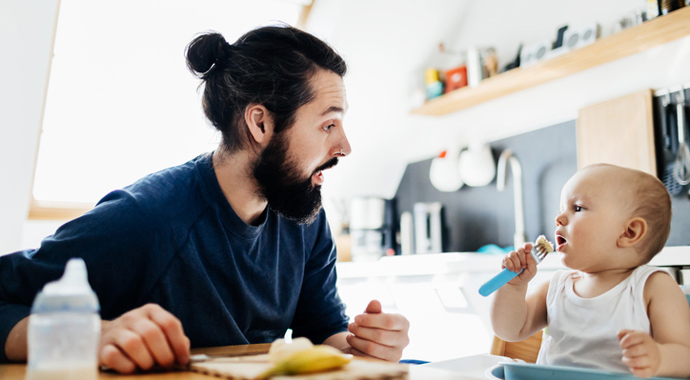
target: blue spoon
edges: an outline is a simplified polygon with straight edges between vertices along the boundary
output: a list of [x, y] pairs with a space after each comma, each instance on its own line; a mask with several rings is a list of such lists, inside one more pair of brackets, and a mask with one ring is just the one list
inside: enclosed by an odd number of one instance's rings
[[[514, 272], [506, 268], [484, 284], [479, 289], [479, 294], [485, 297], [491, 294], [520, 274], [524, 269], [519, 272]], [[553, 245], [541, 234], [536, 241], [533, 249], [530, 253], [538, 265], [548, 253], [553, 252]]]

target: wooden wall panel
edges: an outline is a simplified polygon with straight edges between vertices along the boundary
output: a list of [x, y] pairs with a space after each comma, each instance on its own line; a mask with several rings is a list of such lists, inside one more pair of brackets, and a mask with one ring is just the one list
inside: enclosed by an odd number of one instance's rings
[[652, 90], [645, 90], [636, 93], [583, 108], [579, 112], [576, 129], [577, 141], [577, 161], [579, 169], [593, 163], [608, 163], [641, 170], [656, 176], [656, 160], [654, 144], [654, 133], [652, 99], [653, 95]]

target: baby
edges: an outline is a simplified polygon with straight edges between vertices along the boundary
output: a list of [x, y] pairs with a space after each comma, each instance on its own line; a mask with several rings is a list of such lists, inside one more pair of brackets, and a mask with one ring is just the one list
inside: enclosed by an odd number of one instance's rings
[[495, 334], [505, 341], [520, 341], [548, 326], [537, 360], [537, 364], [576, 366], [612, 371], [629, 371], [639, 377], [661, 376], [690, 377], [690, 307], [678, 284], [666, 272], [646, 264], [663, 248], [670, 232], [671, 204], [668, 192], [658, 179], [644, 172], [606, 164], [596, 164], [580, 170], [567, 182], [562, 191], [560, 205], [561, 212], [556, 218], [555, 242], [562, 263], [572, 270], [556, 272], [552, 279], [527, 294], [527, 284], [537, 273], [537, 266], [530, 254], [532, 243], [510, 253], [503, 259], [503, 266], [517, 272], [524, 268], [523, 272], [497, 291], [492, 303], [491, 318]]

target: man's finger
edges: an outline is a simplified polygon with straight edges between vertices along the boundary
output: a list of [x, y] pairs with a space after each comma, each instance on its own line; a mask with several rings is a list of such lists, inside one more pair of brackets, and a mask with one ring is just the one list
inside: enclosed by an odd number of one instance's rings
[[112, 343], [125, 355], [131, 360], [140, 368], [146, 370], [150, 369], [154, 364], [154, 360], [143, 340], [141, 336], [134, 332], [129, 330], [121, 330], [114, 338]]
[[140, 336], [157, 364], [161, 365], [162, 367], [169, 368], [174, 364], [175, 358], [172, 349], [164, 332], [160, 326], [150, 319], [140, 319], [132, 326], [132, 330]]
[[357, 337], [363, 339], [371, 341], [386, 346], [393, 347], [399, 345], [399, 340], [400, 332], [374, 328], [363, 327], [353, 323], [348, 326], [348, 330]]
[[121, 373], [126, 374], [133, 373], [136, 369], [136, 364], [120, 351], [118, 348], [111, 344], [108, 344], [101, 348], [99, 356], [100, 364]]
[[374, 357], [356, 349], [352, 347], [350, 347], [350, 354], [354, 355], [354, 356], [366, 358], [375, 359], [380, 359], [375, 357]]
[[365, 313], [376, 314], [378, 314], [382, 312], [382, 307], [381, 303], [377, 300], [372, 300], [368, 305], [365, 311]]
[[354, 321], [357, 324], [364, 327], [374, 328], [397, 331], [405, 331], [409, 326], [409, 322], [403, 317], [397, 314], [362, 314], [355, 316]]
[[364, 354], [368, 357], [385, 360], [391, 360], [387, 357], [386, 353], [390, 351], [390, 348], [365, 339], [362, 339], [356, 336], [350, 335], [347, 340], [351, 347], [351, 353], [355, 356], [358, 352]]
[[190, 354], [190, 342], [184, 333], [181, 322], [173, 315], [160, 307], [160, 310], [152, 310], [149, 315], [149, 318], [161, 328], [167, 338], [167, 342], [174, 352], [175, 358], [179, 364], [184, 365], [188, 363]]

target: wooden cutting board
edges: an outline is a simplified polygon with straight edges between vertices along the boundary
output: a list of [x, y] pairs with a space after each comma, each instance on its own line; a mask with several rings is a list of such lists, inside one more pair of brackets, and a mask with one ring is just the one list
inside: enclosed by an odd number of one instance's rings
[[654, 142], [654, 133], [652, 99], [652, 90], [642, 91], [580, 109], [577, 121], [577, 156], [578, 168], [582, 168], [590, 164], [599, 163], [608, 163], [641, 170], [656, 176], [657, 172]]
[[[339, 369], [331, 371], [306, 375], [284, 376], [275, 376], [270, 379], [277, 380], [372, 380], [407, 379], [408, 365], [382, 361], [354, 358], [350, 363]], [[262, 373], [271, 367], [267, 354], [259, 355], [210, 359], [204, 362], [191, 364], [192, 371], [224, 379], [237, 380], [254, 380]]]

